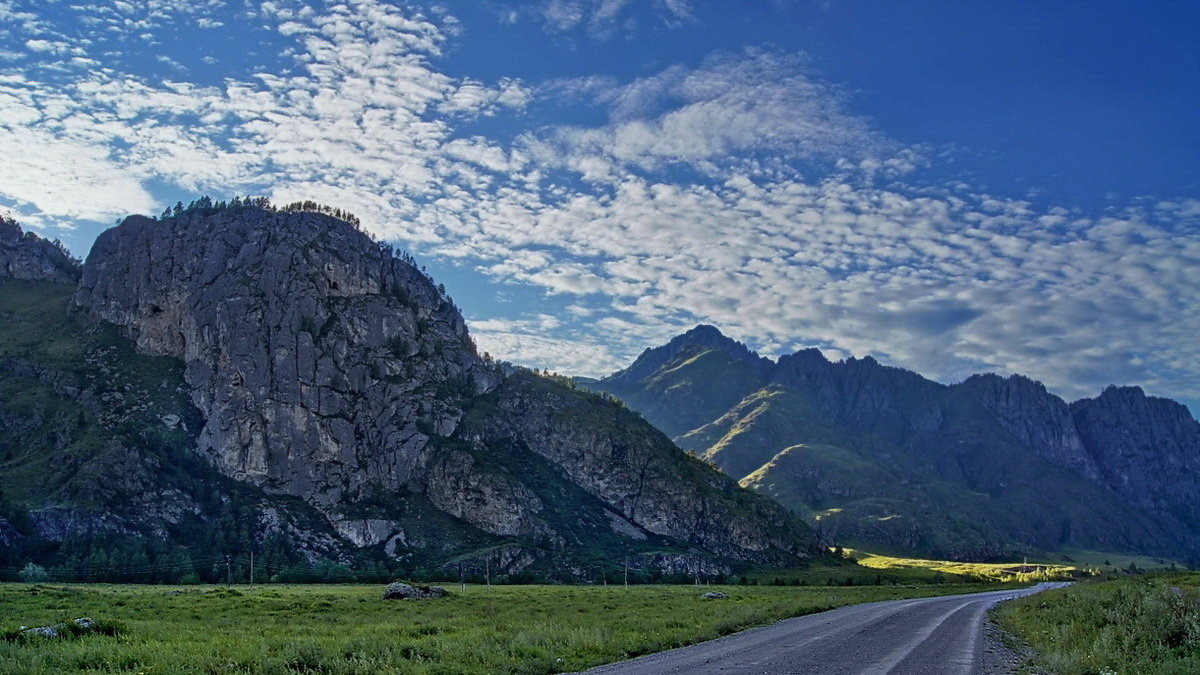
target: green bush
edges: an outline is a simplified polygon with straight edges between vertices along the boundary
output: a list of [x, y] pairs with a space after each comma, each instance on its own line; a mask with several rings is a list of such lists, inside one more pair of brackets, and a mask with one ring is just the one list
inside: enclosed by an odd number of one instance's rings
[[31, 562], [26, 564], [24, 568], [19, 573], [19, 578], [22, 582], [29, 583], [38, 583], [47, 581], [49, 577], [47, 570], [41, 566]]

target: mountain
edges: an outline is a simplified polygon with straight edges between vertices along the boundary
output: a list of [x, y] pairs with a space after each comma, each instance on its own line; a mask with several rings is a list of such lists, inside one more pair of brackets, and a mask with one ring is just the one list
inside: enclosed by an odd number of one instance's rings
[[27, 233], [12, 219], [0, 216], [0, 278], [8, 278], [24, 280], [40, 280], [65, 283], [73, 283], [79, 278], [80, 266], [59, 243], [46, 240], [33, 233]]
[[[566, 379], [546, 377], [479, 357], [455, 304], [409, 258], [373, 241], [340, 214], [309, 204], [279, 210], [259, 201], [224, 204], [202, 200], [154, 219], [134, 215], [101, 235], [76, 275], [0, 279], [0, 553], [12, 564], [31, 557], [62, 565], [132, 550], [149, 560], [257, 550], [289, 563], [320, 558], [423, 570], [486, 561], [490, 572], [573, 578], [624, 557], [651, 573], [725, 572], [749, 565], [795, 565], [818, 550], [814, 532], [786, 510], [682, 452], [669, 439], [618, 402], [579, 389]], [[51, 255], [24, 234], [23, 246]]]
[[1068, 404], [1037, 382], [1022, 376], [977, 375], [955, 385], [944, 385], [907, 370], [885, 366], [870, 357], [832, 362], [814, 348], [771, 360], [760, 357], [710, 326], [700, 326], [658, 348], [646, 350], [631, 366], [586, 386], [619, 397], [689, 450], [723, 469], [742, 484], [774, 497], [836, 541], [877, 550], [965, 558], [986, 558], [1025, 552], [1082, 549], [1200, 558], [1200, 426], [1179, 403], [1146, 396], [1137, 388], [1110, 388], [1098, 397]]

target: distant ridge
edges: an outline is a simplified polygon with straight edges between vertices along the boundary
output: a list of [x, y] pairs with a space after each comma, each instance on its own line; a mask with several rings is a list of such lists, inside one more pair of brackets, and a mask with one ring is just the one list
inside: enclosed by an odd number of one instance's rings
[[713, 462], [745, 485], [774, 496], [835, 540], [882, 550], [975, 559], [1036, 550], [1090, 549], [1200, 558], [1200, 426], [1180, 403], [1146, 395], [1137, 387], [1110, 387], [1097, 397], [1068, 403], [1028, 377], [981, 374], [948, 386], [904, 369], [882, 365], [870, 356], [833, 362], [816, 349], [807, 349], [772, 360], [760, 357], [711, 326], [700, 326], [657, 348], [648, 349], [628, 367], [587, 386], [619, 397], [688, 449]]

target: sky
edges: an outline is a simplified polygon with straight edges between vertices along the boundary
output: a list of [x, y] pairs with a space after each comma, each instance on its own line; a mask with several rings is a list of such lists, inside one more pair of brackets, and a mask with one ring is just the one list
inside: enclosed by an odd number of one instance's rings
[[709, 323], [770, 357], [815, 345], [834, 359], [868, 355], [948, 383], [982, 371], [1029, 374], [1068, 399], [1095, 395], [1107, 384], [1137, 385], [1200, 410], [1200, 90], [1200, 5], [1194, 2], [783, 0], [479, 0], [428, 3], [158, 0], [95, 2], [0, 0], [0, 210], [83, 257], [97, 234], [130, 213], [152, 214], [197, 196], [265, 195], [277, 202], [312, 199], [355, 212], [370, 232], [413, 253], [461, 306], [480, 349], [513, 362], [575, 375], [602, 376], [697, 323]]

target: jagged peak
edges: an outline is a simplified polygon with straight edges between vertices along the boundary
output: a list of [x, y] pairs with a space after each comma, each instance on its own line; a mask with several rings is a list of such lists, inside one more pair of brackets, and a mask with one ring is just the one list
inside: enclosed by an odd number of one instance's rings
[[799, 350], [791, 354], [786, 354], [779, 357], [776, 362], [777, 369], [804, 371], [828, 367], [831, 363], [820, 350], [814, 347]]
[[757, 367], [765, 365], [769, 366], [770, 361], [751, 350], [744, 344], [725, 335], [717, 328], [709, 324], [699, 324], [658, 347], [645, 349], [630, 366], [605, 378], [606, 382], [620, 384], [630, 384], [648, 377], [681, 354], [693, 352], [697, 348], [715, 349], [720, 350], [735, 360], [751, 363]]
[[1118, 397], [1133, 398], [1148, 398], [1143, 390], [1140, 386], [1132, 385], [1121, 385], [1109, 384], [1100, 394], [1101, 397]]
[[971, 389], [982, 386], [990, 386], [998, 388], [1005, 388], [1023, 391], [1036, 391], [1044, 394], [1051, 395], [1049, 391], [1043, 383], [1021, 374], [1002, 375], [994, 372], [986, 372], [971, 375], [956, 386]]
[[745, 354], [757, 357], [756, 353], [751, 350], [743, 343], [735, 340], [725, 335], [717, 328], [709, 324], [700, 324], [671, 340], [667, 345], [694, 345], [723, 348], [732, 353], [738, 355]]

